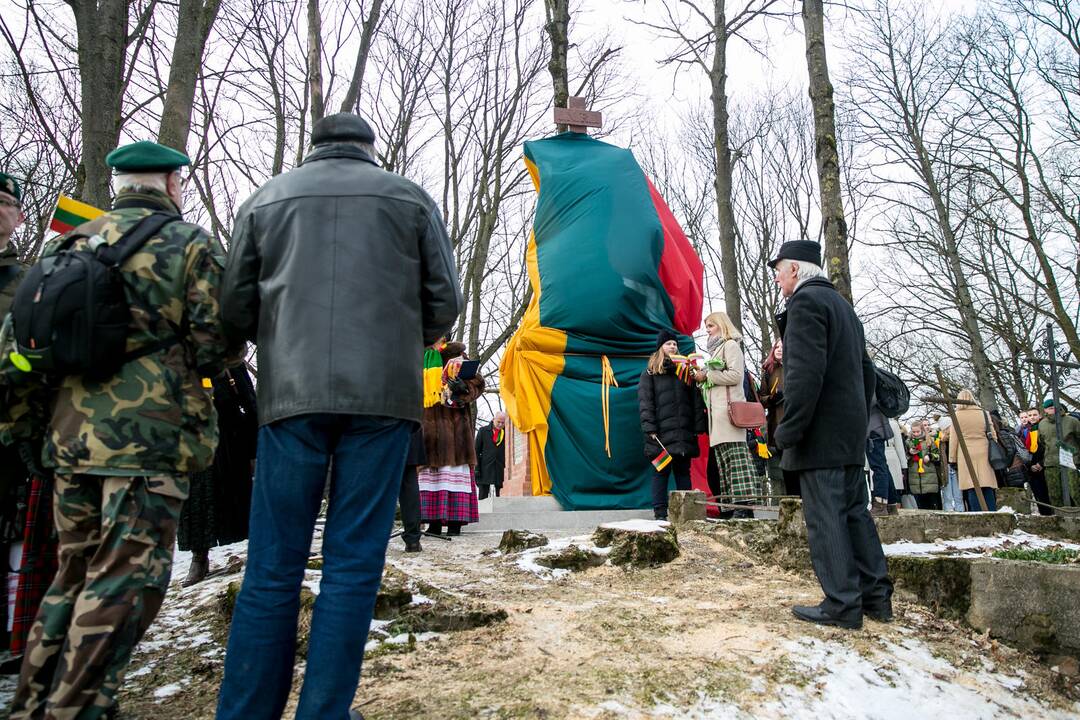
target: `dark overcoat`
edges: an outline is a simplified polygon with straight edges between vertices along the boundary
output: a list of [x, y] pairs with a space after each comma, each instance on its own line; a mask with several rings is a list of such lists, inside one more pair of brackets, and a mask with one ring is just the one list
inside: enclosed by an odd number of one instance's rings
[[502, 440], [499, 444], [495, 443], [493, 435], [493, 423], [488, 423], [479, 429], [476, 435], [475, 448], [477, 457], [476, 484], [493, 486], [501, 488], [504, 480], [507, 433], [504, 431]]
[[873, 364], [866, 350], [863, 327], [853, 308], [825, 278], [813, 278], [800, 285], [788, 301], [786, 311], [777, 318], [784, 344], [784, 416], [775, 433], [774, 445], [783, 450], [781, 468], [796, 471], [857, 465], [864, 466], [869, 409], [873, 396], [876, 378]]
[[675, 375], [673, 363], [666, 361], [664, 374], [653, 374], [646, 370], [641, 375], [638, 387], [639, 408], [644, 441], [644, 453], [650, 459], [655, 458], [662, 450], [652, 436], [657, 435], [670, 454], [696, 458], [699, 454], [698, 435], [708, 432], [708, 419], [702, 394], [696, 384], [684, 382]]

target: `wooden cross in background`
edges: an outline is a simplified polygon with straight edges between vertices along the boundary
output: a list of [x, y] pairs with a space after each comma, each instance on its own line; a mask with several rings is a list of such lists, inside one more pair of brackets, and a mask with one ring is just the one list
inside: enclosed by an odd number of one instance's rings
[[554, 108], [554, 120], [557, 125], [566, 125], [569, 132], [586, 133], [589, 128], [602, 128], [602, 116], [600, 112], [587, 110], [585, 98], [576, 96], [568, 97], [567, 108], [558, 107]]

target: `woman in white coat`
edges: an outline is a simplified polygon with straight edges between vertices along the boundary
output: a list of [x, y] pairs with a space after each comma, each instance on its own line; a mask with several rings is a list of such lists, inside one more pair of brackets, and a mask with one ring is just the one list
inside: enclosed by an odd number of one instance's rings
[[[696, 375], [702, 386], [709, 418], [709, 443], [716, 458], [722, 496], [736, 497], [752, 496], [758, 493], [759, 478], [746, 444], [746, 430], [731, 424], [728, 412], [729, 401], [746, 401], [744, 390], [745, 361], [741, 345], [741, 335], [725, 312], [714, 312], [707, 316], [704, 325], [708, 335], [706, 368]], [[735, 513], [734, 517], [752, 517], [752, 511], [740, 510]], [[744, 504], [753, 504], [751, 499]]]

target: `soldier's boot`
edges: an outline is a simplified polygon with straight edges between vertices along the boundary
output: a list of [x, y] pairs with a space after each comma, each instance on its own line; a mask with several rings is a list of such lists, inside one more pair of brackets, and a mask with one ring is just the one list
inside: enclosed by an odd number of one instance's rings
[[205, 579], [209, 570], [209, 566], [208, 551], [197, 552], [193, 551], [191, 562], [187, 576], [180, 585], [185, 588], [196, 584]]

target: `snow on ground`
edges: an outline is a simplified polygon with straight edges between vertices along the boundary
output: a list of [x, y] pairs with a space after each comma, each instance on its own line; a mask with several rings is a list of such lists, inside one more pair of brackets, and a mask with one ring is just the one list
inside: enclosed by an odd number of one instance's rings
[[[522, 551], [515, 561], [515, 566], [524, 571], [535, 575], [541, 578], [554, 580], [567, 577], [572, 571], [567, 569], [555, 568], [550, 568], [537, 563], [537, 558], [561, 552], [573, 546], [583, 551], [595, 553], [599, 555], [607, 555], [612, 551], [610, 547], [601, 548], [595, 545], [590, 535], [581, 535], [552, 540], [547, 545], [529, 549]], [[613, 523], [602, 527], [610, 527], [621, 523]]]
[[905, 541], [882, 545], [886, 556], [913, 556], [926, 557], [938, 555], [946, 555], [962, 557], [980, 557], [997, 550], [1012, 548], [1042, 549], [1056, 547], [1065, 549], [1080, 550], [1080, 545], [1045, 538], [1027, 533], [1020, 530], [1016, 530], [1009, 534], [1000, 534], [989, 537], [979, 537], [950, 540], [938, 540], [933, 543], [916, 543]]
[[663, 533], [668, 532], [671, 526], [669, 521], [652, 520], [642, 519], [632, 519], [629, 520], [606, 523], [599, 526], [600, 528], [649, 533]]

